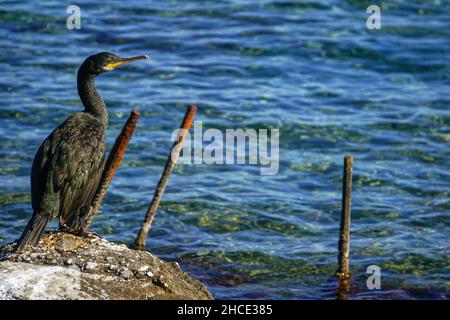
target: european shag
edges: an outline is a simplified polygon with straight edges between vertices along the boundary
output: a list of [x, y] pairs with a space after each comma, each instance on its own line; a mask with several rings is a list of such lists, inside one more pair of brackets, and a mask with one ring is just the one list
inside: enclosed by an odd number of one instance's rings
[[31, 190], [33, 214], [16, 246], [16, 251], [20, 251], [29, 242], [33, 245], [37, 244], [44, 231], [47, 224], [53, 218], [59, 218], [60, 228], [86, 232], [84, 227], [85, 221], [91, 210], [91, 203], [101, 178], [105, 156], [105, 133], [108, 123], [108, 115], [105, 104], [95, 87], [95, 80], [96, 76], [129, 62], [148, 59], [148, 56], [139, 56], [131, 58], [121, 58], [111, 53], [102, 52], [97, 54], [90, 56], [83, 62], [78, 71], [77, 82], [78, 92], [84, 107], [84, 111], [74, 113], [45, 139], [36, 153], [32, 167], [31, 178]]

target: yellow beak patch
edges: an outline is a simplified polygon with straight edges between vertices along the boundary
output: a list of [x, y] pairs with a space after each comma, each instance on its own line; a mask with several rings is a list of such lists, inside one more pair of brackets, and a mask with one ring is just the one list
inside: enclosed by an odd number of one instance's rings
[[143, 56], [138, 56], [130, 58], [123, 59], [119, 61], [113, 62], [110, 63], [106, 65], [106, 68], [110, 70], [114, 69], [121, 65], [132, 62], [141, 60], [145, 60], [149, 59], [149, 56], [145, 55]]
[[121, 61], [117, 62], [113, 62], [106, 65], [106, 68], [110, 70], [114, 69], [119, 66], [127, 62], [125, 61]]

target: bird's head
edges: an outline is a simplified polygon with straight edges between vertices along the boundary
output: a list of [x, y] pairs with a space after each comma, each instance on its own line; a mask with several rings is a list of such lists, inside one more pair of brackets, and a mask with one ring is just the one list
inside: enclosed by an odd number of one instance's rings
[[110, 71], [124, 64], [136, 61], [149, 59], [149, 56], [146, 55], [129, 58], [121, 58], [114, 54], [107, 52], [103, 52], [88, 56], [79, 69], [90, 74], [97, 75], [105, 72]]

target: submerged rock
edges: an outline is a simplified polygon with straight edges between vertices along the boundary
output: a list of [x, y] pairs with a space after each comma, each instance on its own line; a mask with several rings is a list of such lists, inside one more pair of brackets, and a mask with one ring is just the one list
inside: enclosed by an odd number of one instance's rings
[[12, 253], [15, 243], [8, 244], [0, 248], [0, 299], [130, 299], [134, 300], [149, 299], [212, 299], [213, 297], [202, 283], [190, 277], [175, 263], [166, 262], [145, 251], [136, 251], [94, 236], [83, 237], [61, 232], [53, 231], [45, 234], [37, 247], [27, 246], [21, 253]]

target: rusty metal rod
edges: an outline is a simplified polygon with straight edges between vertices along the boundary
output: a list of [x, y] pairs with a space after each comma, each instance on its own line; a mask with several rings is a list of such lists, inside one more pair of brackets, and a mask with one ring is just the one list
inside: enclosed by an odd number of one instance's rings
[[352, 176], [352, 170], [353, 160], [352, 156], [346, 156], [344, 159], [343, 182], [343, 188], [342, 203], [340, 227], [340, 236], [338, 246], [339, 255], [338, 256], [338, 269], [336, 272], [336, 276], [339, 282], [339, 287], [344, 289], [349, 287], [351, 275], [349, 268], [350, 237], [351, 206]]
[[86, 222], [85, 227], [86, 231], [91, 224], [94, 217], [98, 212], [99, 207], [100, 207], [108, 187], [117, 169], [126, 150], [128, 144], [132, 136], [141, 113], [136, 110], [132, 110], [128, 119], [123, 127], [121, 132], [117, 138], [113, 147], [110, 152], [103, 171], [102, 177], [91, 205], [91, 210]]
[[184, 137], [189, 130], [193, 121], [197, 108], [193, 105], [189, 105], [183, 119], [177, 139], [174, 143], [168, 158], [163, 172], [155, 190], [154, 196], [146, 213], [145, 219], [132, 247], [137, 250], [144, 250], [146, 245], [146, 240], [158, 207], [170, 176], [175, 166], [184, 144]]

